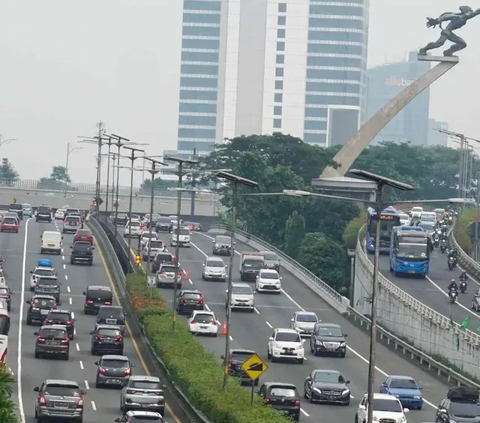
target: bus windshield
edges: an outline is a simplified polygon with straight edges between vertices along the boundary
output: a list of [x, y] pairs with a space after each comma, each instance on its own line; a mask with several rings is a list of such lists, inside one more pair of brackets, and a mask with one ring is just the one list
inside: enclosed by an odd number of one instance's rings
[[[381, 221], [380, 228], [380, 239], [385, 240], [390, 240], [390, 235], [391, 237], [392, 230], [394, 227], [399, 225], [400, 224], [396, 221]], [[376, 232], [377, 228], [378, 220], [373, 220], [373, 218], [370, 222], [369, 227], [369, 233], [370, 237], [374, 239], [376, 236]]]
[[400, 243], [399, 246], [397, 254], [396, 252], [396, 257], [405, 259], [409, 260], [414, 259], [421, 259], [425, 260], [428, 256], [428, 249], [427, 244]]

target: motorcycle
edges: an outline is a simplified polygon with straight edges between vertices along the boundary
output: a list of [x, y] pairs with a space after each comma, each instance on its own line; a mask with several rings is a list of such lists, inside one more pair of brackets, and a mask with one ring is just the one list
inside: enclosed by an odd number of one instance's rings
[[480, 296], [475, 295], [472, 301], [472, 309], [473, 309], [478, 312], [480, 311]]
[[467, 284], [466, 280], [461, 280], [459, 286], [460, 291], [463, 295], [465, 293], [467, 288]]
[[439, 238], [438, 234], [435, 234], [433, 239], [434, 243], [434, 247], [437, 248], [439, 247]]
[[441, 253], [444, 254], [447, 250], [447, 246], [446, 242], [442, 242], [442, 244], [440, 246]]
[[449, 292], [449, 298], [451, 303], [455, 303], [457, 298], [458, 294], [456, 289], [452, 288]]
[[448, 262], [448, 266], [449, 270], [453, 270], [455, 268], [457, 263], [456, 264], [456, 259], [453, 257], [449, 257]]

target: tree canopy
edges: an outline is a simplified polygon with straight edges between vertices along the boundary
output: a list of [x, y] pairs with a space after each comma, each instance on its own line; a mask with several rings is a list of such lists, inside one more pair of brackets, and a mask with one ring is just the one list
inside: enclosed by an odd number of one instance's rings
[[53, 166], [50, 176], [48, 177], [41, 178], [38, 184], [38, 188], [43, 189], [56, 189], [61, 190], [67, 187], [68, 184], [71, 183], [71, 179], [67, 171], [66, 167], [62, 166]]
[[7, 163], [0, 166], [0, 178], [4, 184], [8, 184], [19, 179], [19, 175], [11, 163], [7, 162]]

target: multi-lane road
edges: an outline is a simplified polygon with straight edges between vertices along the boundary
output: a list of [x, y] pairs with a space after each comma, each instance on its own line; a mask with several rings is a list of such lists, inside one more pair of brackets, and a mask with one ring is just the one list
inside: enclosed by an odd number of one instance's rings
[[[73, 235], [64, 235], [64, 250], [61, 255], [40, 255], [40, 237], [44, 230], [62, 230], [61, 223], [36, 223], [34, 219], [25, 219], [18, 234], [0, 233], [0, 253], [4, 258], [8, 284], [13, 291], [11, 317], [12, 323], [9, 335], [9, 345], [7, 364], [17, 381], [14, 393], [22, 423], [35, 423], [34, 408], [36, 396], [34, 388], [48, 378], [64, 379], [77, 381], [87, 391], [84, 404], [84, 423], [111, 422], [122, 414], [119, 409], [120, 394], [118, 390], [95, 388], [96, 367], [94, 363], [100, 358], [92, 356], [90, 352], [91, 335], [94, 325], [94, 317], [83, 315], [84, 297], [82, 293], [91, 284], [111, 286], [112, 282], [104, 264], [101, 252], [96, 247], [93, 267], [70, 265], [70, 246], [73, 240]], [[58, 308], [71, 310], [75, 315], [76, 335], [70, 346], [70, 357], [68, 361], [56, 359], [34, 359], [35, 332], [39, 327], [26, 325], [27, 300], [32, 297], [29, 287], [30, 272], [41, 257], [50, 258], [53, 262], [61, 282], [61, 296], [62, 304]], [[134, 374], [145, 374], [143, 360], [137, 353], [136, 343], [126, 334], [124, 352], [135, 363]], [[179, 423], [183, 421], [166, 410], [166, 422]]]
[[[282, 269], [282, 295], [256, 294], [256, 313], [234, 312], [232, 320], [231, 335], [231, 348], [247, 348], [255, 351], [267, 361], [267, 341], [275, 327], [289, 327], [291, 317], [296, 310], [315, 311], [322, 321], [339, 323], [348, 335], [347, 344], [349, 348], [346, 358], [315, 357], [309, 353], [308, 340], [306, 344], [306, 360], [303, 365], [283, 363], [269, 363], [269, 369], [261, 376], [260, 383], [267, 381], [282, 381], [295, 383], [303, 397], [303, 386], [305, 378], [314, 369], [322, 368], [339, 370], [350, 382], [352, 399], [349, 407], [312, 404], [302, 398], [302, 421], [319, 422], [353, 421], [357, 407], [367, 388], [368, 360], [369, 340], [366, 334], [360, 331], [314, 294], [299, 279]], [[414, 377], [423, 388], [424, 397], [427, 401], [422, 411], [412, 410], [407, 418], [410, 423], [433, 422], [436, 406], [449, 388], [429, 374], [385, 347], [379, 344], [377, 351], [377, 370], [375, 381], [378, 388], [387, 375], [409, 375]], [[202, 233], [193, 233], [192, 238], [192, 247], [180, 249], [180, 264], [188, 272], [189, 280], [183, 281], [183, 289], [196, 289], [202, 291], [205, 295], [207, 307], [215, 313], [218, 320], [223, 322], [225, 318], [225, 291], [228, 284], [220, 282], [202, 281], [202, 264], [212, 250], [212, 236]], [[225, 337], [214, 338], [197, 337], [208, 350], [218, 357], [224, 353]], [[234, 266], [233, 270], [234, 282], [239, 281], [239, 252], [234, 256]], [[251, 247], [237, 241], [236, 246], [237, 251], [254, 251]], [[169, 247], [170, 234], [161, 233], [160, 237], [166, 244], [168, 249], [173, 251], [173, 247]], [[172, 300], [173, 290], [163, 289], [162, 292], [166, 298]], [[229, 264], [227, 256], [224, 263]]]

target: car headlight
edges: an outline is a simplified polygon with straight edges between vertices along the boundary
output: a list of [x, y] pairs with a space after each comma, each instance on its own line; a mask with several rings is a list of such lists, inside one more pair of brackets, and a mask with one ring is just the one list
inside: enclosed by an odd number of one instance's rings
[[378, 422], [379, 420], [380, 419], [376, 416], [373, 416], [373, 421], [374, 421]]
[[345, 395], [350, 393], [349, 389], [345, 389], [342, 393], [342, 395]]
[[422, 396], [414, 396], [414, 399], [422, 399]]
[[398, 421], [398, 423], [406, 423], [407, 421], [405, 417], [401, 417]]
[[297, 326], [295, 326], [295, 330], [299, 332], [303, 332], [304, 330], [301, 328]]
[[345, 347], [346, 346], [346, 342], [341, 342], [339, 346], [340, 347]]
[[319, 345], [323, 345], [323, 342], [318, 340], [316, 340], [316, 344]]
[[319, 389], [314, 387], [313, 390], [314, 391], [320, 394], [322, 394], [322, 391]]

